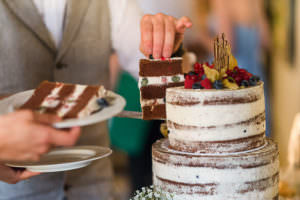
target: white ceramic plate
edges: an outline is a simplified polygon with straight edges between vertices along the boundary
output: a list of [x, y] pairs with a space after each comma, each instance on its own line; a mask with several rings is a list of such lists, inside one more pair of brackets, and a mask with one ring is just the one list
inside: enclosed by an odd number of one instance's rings
[[[109, 119], [118, 114], [123, 110], [126, 104], [126, 103], [125, 99], [121, 96], [110, 91], [108, 91], [107, 96], [107, 98], [111, 100], [109, 100], [110, 105], [108, 107], [104, 108], [100, 111], [93, 114], [89, 116], [80, 118], [81, 119], [68, 119], [58, 123], [54, 124], [55, 129], [56, 128], [68, 128], [76, 126], [84, 126], [94, 124]], [[31, 90], [19, 93], [18, 93], [7, 98], [1, 101], [0, 102], [0, 114], [5, 114], [11, 112], [12, 112], [17, 108], [24, 104], [32, 95], [34, 91], [35, 90]]]
[[112, 153], [112, 150], [108, 148], [95, 146], [78, 146], [72, 147], [57, 148], [42, 156], [40, 162], [30, 162], [8, 163], [5, 165], [18, 168], [24, 168], [30, 171], [35, 172], [40, 172], [44, 173], [49, 172], [56, 172], [65, 171], [82, 168], [88, 165], [93, 161], [104, 158], [108, 156]]

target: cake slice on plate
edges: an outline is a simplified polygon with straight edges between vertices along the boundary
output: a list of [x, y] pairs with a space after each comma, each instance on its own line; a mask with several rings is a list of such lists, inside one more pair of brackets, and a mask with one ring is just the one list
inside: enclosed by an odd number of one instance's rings
[[158, 119], [166, 119], [165, 103], [165, 99], [166, 89], [172, 87], [184, 86], [184, 76], [182, 70], [182, 58], [178, 58], [164, 59], [160, 59], [156, 60], [152, 59], [140, 59], [139, 85], [141, 98], [141, 108], [142, 106], [143, 119], [147, 120]]
[[107, 102], [104, 98], [106, 95], [106, 89], [102, 86], [95, 86], [72, 84], [68, 84], [57, 82], [53, 82], [43, 81], [34, 92], [34, 93], [25, 104], [20, 107], [20, 109], [28, 109], [36, 111], [42, 113], [54, 114], [64, 119], [73, 118], [79, 118], [87, 116], [93, 113], [98, 111], [102, 108], [101, 104], [105, 105]]

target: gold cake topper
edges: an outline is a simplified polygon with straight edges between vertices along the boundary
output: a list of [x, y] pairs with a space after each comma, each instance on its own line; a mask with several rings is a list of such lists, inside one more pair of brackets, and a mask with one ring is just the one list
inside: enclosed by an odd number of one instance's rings
[[222, 32], [221, 36], [217, 36], [214, 41], [214, 65], [216, 70], [220, 72], [224, 70], [225, 71], [230, 68], [230, 59], [233, 57], [231, 51], [231, 47], [229, 43], [225, 38], [225, 34], [223, 33]]

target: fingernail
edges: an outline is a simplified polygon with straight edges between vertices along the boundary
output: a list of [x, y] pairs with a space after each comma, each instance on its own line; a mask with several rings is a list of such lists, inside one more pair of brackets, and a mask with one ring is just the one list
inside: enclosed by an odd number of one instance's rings
[[152, 49], [147, 49], [146, 52], [149, 56], [150, 55], [152, 54]]

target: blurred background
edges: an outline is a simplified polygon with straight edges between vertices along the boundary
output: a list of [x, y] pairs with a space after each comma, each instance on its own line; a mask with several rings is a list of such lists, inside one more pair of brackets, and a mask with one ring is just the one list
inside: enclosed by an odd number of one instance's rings
[[[265, 83], [265, 88], [267, 120], [267, 135], [275, 139], [279, 146], [281, 166], [283, 171], [289, 167], [288, 150], [290, 134], [294, 117], [300, 110], [300, 20], [296, 20], [300, 12], [300, 2], [295, 0], [186, 0], [137, 0], [145, 13], [155, 14], [160, 12], [178, 17], [187, 16], [191, 18], [194, 24], [193, 28], [186, 34], [184, 46], [187, 50], [197, 56], [198, 62], [205, 62], [212, 59], [213, 40], [216, 34], [224, 32], [232, 45], [234, 54], [238, 61], [239, 66], [261, 77]], [[115, 151], [113, 158], [115, 169], [115, 189], [119, 199], [128, 199], [133, 191], [143, 186], [151, 184], [151, 144], [157, 139], [162, 137], [159, 130], [161, 121], [146, 121], [114, 118], [110, 122], [110, 135], [112, 146]], [[126, 110], [140, 111], [139, 98], [139, 92], [136, 79], [132, 77], [119, 66], [117, 56], [113, 54], [110, 62], [112, 86], [115, 90], [126, 98], [128, 103]], [[296, 139], [300, 140], [300, 136]]]

